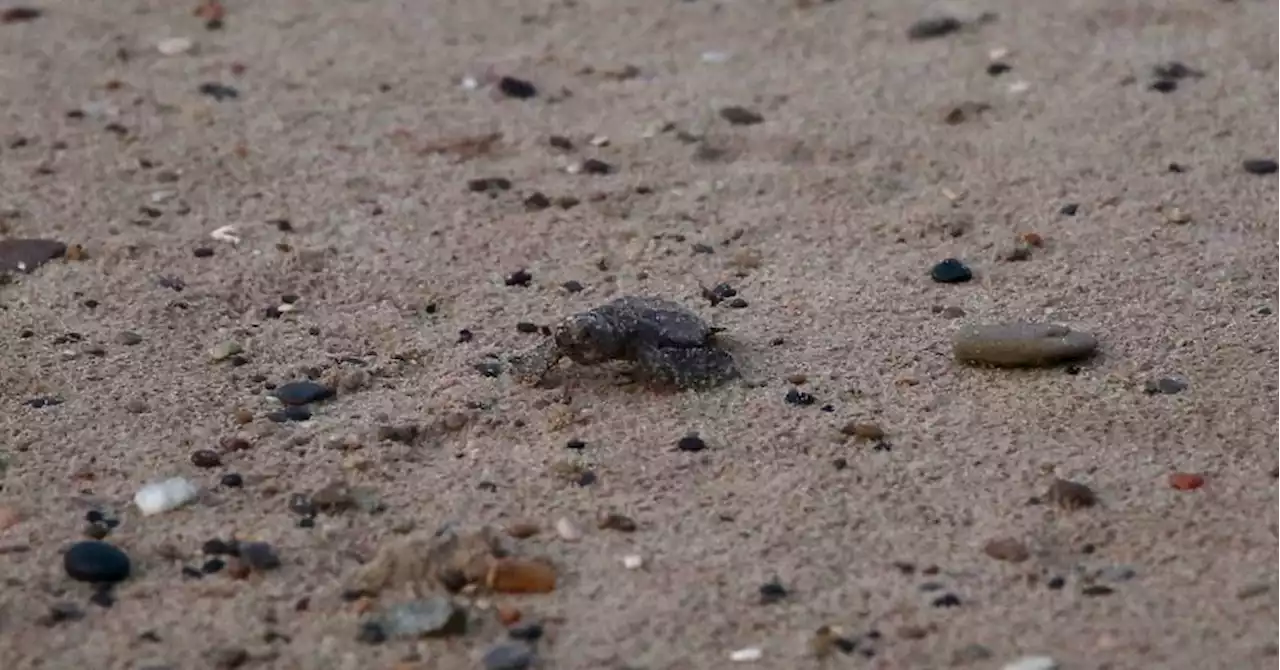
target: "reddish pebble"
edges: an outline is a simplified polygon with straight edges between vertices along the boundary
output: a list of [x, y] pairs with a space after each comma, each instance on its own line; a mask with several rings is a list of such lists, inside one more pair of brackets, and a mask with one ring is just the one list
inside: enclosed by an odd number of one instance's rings
[[1194, 490], [1200, 488], [1204, 483], [1204, 479], [1201, 475], [1189, 473], [1175, 473], [1169, 476], [1169, 482], [1172, 488], [1185, 491]]

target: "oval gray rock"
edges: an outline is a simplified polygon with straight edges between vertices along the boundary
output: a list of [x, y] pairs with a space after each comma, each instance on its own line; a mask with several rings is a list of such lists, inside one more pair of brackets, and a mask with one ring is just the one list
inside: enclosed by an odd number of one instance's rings
[[55, 240], [32, 238], [10, 239], [0, 240], [0, 273], [16, 272], [29, 273], [51, 260], [64, 256], [67, 250], [66, 244]]
[[1073, 330], [1065, 325], [1024, 322], [1013, 322], [1000, 324], [972, 325], [961, 328], [953, 339], [953, 352], [956, 359], [964, 363], [1002, 367], [1039, 367], [1088, 357], [1097, 349], [1098, 341], [1091, 333]]

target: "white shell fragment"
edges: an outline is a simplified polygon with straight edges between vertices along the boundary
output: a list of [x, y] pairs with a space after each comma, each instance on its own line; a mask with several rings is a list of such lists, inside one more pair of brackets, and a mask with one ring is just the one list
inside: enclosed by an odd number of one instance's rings
[[191, 39], [183, 37], [174, 37], [161, 40], [157, 43], [157, 49], [162, 55], [169, 56], [176, 56], [190, 51], [193, 47], [194, 43]]
[[566, 518], [560, 518], [555, 523], [555, 528], [557, 533], [563, 540], [573, 542], [582, 538], [582, 531], [573, 522]]
[[144, 516], [148, 516], [174, 510], [186, 504], [195, 498], [197, 494], [197, 489], [191, 482], [181, 477], [176, 477], [160, 482], [152, 483], [142, 487], [135, 495], [134, 502]]
[[640, 568], [644, 565], [644, 560], [642, 556], [637, 554], [625, 555], [622, 560], [624, 567], [629, 570], [635, 570]]
[[237, 244], [241, 241], [239, 237], [234, 234], [236, 230], [236, 226], [232, 225], [226, 225], [214, 230], [210, 235], [213, 239], [232, 244]]
[[763, 654], [761, 649], [757, 647], [748, 647], [731, 652], [729, 657], [731, 661], [738, 662], [751, 662], [760, 660]]

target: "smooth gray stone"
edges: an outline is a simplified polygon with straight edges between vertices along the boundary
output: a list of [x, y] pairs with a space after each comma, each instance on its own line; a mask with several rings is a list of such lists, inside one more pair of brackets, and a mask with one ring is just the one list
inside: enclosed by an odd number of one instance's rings
[[1098, 344], [1097, 338], [1090, 333], [1073, 330], [1065, 325], [1024, 322], [1013, 322], [1000, 324], [971, 325], [961, 328], [953, 339], [953, 352], [956, 359], [964, 363], [1002, 367], [1041, 367], [1084, 358], [1094, 353]]

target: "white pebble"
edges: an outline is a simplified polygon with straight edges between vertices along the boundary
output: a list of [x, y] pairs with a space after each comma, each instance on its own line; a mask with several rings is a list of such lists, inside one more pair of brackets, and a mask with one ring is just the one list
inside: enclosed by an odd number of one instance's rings
[[191, 39], [183, 37], [174, 37], [162, 40], [157, 43], [157, 49], [162, 55], [169, 56], [179, 55], [189, 51], [193, 48], [194, 43]]
[[1059, 664], [1053, 658], [1046, 656], [1026, 656], [1005, 664], [1002, 670], [1057, 670]]
[[1002, 47], [997, 47], [990, 50], [988, 54], [990, 61], [1000, 61], [1007, 57], [1010, 53], [1009, 49]]
[[633, 570], [641, 568], [644, 564], [644, 560], [642, 556], [637, 554], [625, 555], [622, 560], [623, 564], [626, 569]]
[[1030, 89], [1031, 85], [1028, 81], [1017, 81], [1009, 84], [1008, 90], [1010, 94], [1020, 94], [1025, 92]]
[[555, 528], [557, 533], [563, 540], [572, 542], [582, 538], [582, 532], [573, 522], [566, 518], [560, 518], [555, 523]]
[[595, 147], [602, 147], [610, 145], [610, 139], [606, 136], [598, 135], [593, 137], [589, 140], [589, 144]]
[[763, 654], [761, 649], [757, 647], [750, 647], [733, 651], [729, 656], [731, 661], [738, 662], [751, 662], [760, 660]]
[[478, 80], [476, 77], [468, 75], [462, 78], [460, 82], [461, 87], [466, 90], [474, 90], [478, 89], [480, 85]]
[[156, 191], [150, 194], [150, 201], [154, 204], [160, 204], [168, 201], [177, 196], [177, 191], [169, 190], [163, 190], [159, 191]]
[[701, 54], [701, 60], [705, 63], [722, 63], [728, 61], [730, 57], [728, 53], [720, 51], [706, 51]]
[[173, 510], [186, 504], [195, 498], [197, 490], [193, 484], [184, 478], [176, 477], [160, 482], [149, 484], [141, 488], [135, 495], [134, 502], [144, 516], [148, 516]]

